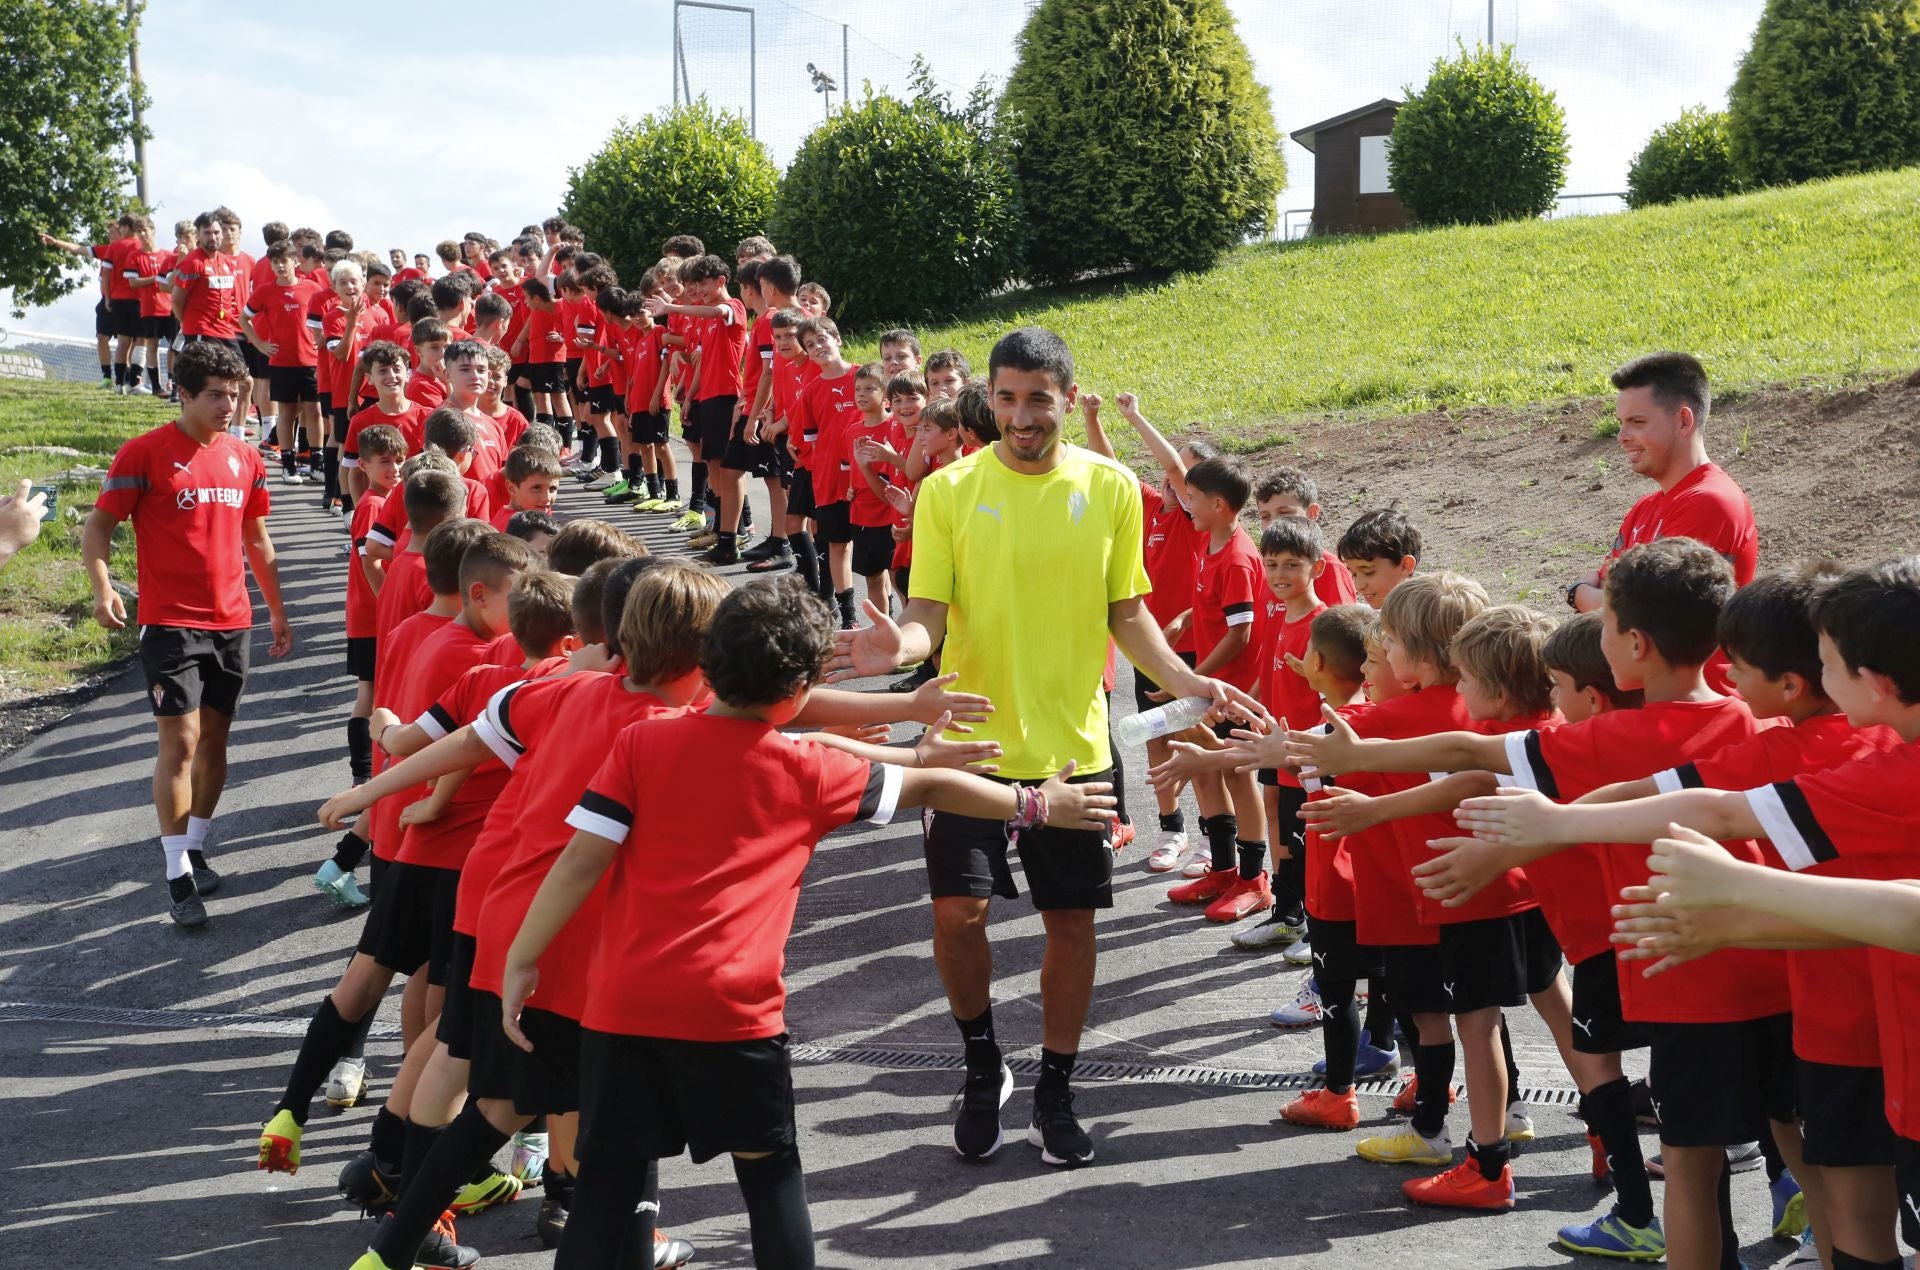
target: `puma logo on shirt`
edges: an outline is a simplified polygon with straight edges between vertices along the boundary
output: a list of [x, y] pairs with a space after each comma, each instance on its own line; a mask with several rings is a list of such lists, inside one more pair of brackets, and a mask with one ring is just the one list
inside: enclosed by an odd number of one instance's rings
[[1004, 503], [989, 505], [983, 502], [978, 504], [976, 510], [989, 515], [1004, 525], [1002, 510]]

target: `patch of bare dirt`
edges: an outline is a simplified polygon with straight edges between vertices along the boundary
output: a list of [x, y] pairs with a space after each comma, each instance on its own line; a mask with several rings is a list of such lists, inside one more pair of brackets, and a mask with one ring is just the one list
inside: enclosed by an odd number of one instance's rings
[[[1596, 423], [1612, 419], [1612, 398], [1593, 398], [1519, 408], [1444, 409], [1386, 420], [1325, 419], [1292, 425], [1293, 445], [1261, 451], [1248, 460], [1259, 471], [1290, 463], [1308, 472], [1320, 484], [1324, 526], [1334, 539], [1358, 512], [1397, 501], [1413, 516], [1427, 543], [1423, 565], [1457, 569], [1479, 578], [1498, 600], [1519, 599], [1553, 608], [1567, 584], [1602, 560], [1628, 507], [1653, 486], [1629, 470], [1613, 437], [1596, 435]], [[1707, 433], [1709, 454], [1747, 490], [1761, 533], [1760, 567], [1765, 570], [1825, 556], [1850, 566], [1920, 550], [1920, 375], [1843, 390], [1780, 386], [1715, 404]]]

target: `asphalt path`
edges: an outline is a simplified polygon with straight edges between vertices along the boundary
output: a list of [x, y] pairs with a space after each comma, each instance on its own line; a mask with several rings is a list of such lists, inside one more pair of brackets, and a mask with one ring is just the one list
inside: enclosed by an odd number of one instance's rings
[[[1153, 818], [1139, 754], [1128, 754], [1129, 804], [1147, 813], [1141, 839], [1118, 863], [1115, 907], [1100, 918], [1100, 978], [1083, 1046], [1077, 1108], [1096, 1144], [1096, 1162], [1075, 1172], [1050, 1169], [1021, 1140], [1038, 1053], [1041, 924], [1024, 899], [994, 905], [995, 1022], [1021, 1083], [1003, 1115], [1010, 1144], [986, 1163], [963, 1162], [949, 1145], [959, 1049], [931, 961], [917, 822], [836, 835], [823, 844], [807, 876], [787, 960], [801, 1132], [821, 1266], [1177, 1268], [1273, 1265], [1313, 1256], [1321, 1266], [1555, 1267], [1584, 1261], [1552, 1246], [1557, 1227], [1604, 1212], [1611, 1195], [1594, 1187], [1568, 1079], [1538, 1018], [1517, 1010], [1510, 1021], [1539, 1136], [1517, 1160], [1518, 1208], [1505, 1215], [1457, 1215], [1409, 1207], [1398, 1184], [1417, 1173], [1358, 1160], [1349, 1135], [1292, 1129], [1277, 1114], [1320, 1054], [1317, 1032], [1272, 1029], [1266, 1012], [1292, 999], [1307, 972], [1228, 946], [1226, 931], [1164, 901], [1167, 879], [1144, 871]], [[233, 731], [229, 782], [209, 847], [225, 879], [204, 929], [184, 932], [169, 922], [149, 790], [154, 738], [137, 671], [0, 763], [0, 1229], [0, 1266], [347, 1267], [371, 1231], [335, 1194], [338, 1166], [363, 1145], [376, 1101], [337, 1115], [317, 1106], [295, 1177], [254, 1172], [254, 1149], [311, 1012], [349, 958], [361, 921], [317, 897], [308, 879], [332, 843], [312, 818], [319, 801], [348, 783], [343, 727], [352, 699], [341, 624], [344, 527], [317, 509], [315, 491], [277, 488], [271, 523], [298, 643], [288, 660], [268, 662], [264, 612], [254, 635], [255, 667]], [[695, 1167], [683, 1159], [662, 1165], [663, 1225], [697, 1243], [701, 1265], [751, 1265], [745, 1218], [725, 1160]], [[502, 1270], [549, 1264], [533, 1237], [532, 1197], [461, 1222], [461, 1237]], [[1769, 1238], [1765, 1178], [1754, 1172], [1734, 1179], [1746, 1263], [1779, 1263], [1791, 1246]], [[396, 990], [368, 1047], [377, 1098], [398, 1064]], [[682, 551], [660, 517], [610, 514], [659, 552]], [[1388, 1123], [1388, 1085], [1362, 1087], [1362, 1135]], [[592, 515], [598, 498], [569, 486], [560, 511]], [[1464, 1101], [1449, 1122], [1456, 1145], [1468, 1134]], [[1125, 667], [1115, 707], [1131, 709]]]

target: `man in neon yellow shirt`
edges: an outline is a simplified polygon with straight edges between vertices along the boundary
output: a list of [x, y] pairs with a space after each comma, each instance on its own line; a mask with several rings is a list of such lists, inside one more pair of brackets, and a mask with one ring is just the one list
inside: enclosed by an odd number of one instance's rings
[[[987, 695], [998, 710], [970, 739], [1000, 743], [999, 775], [1009, 780], [1043, 780], [1072, 762], [1080, 779], [1108, 781], [1112, 767], [1103, 679], [1109, 638], [1135, 666], [1177, 696], [1204, 696], [1258, 712], [1251, 700], [1222, 682], [1199, 676], [1173, 653], [1146, 607], [1138, 477], [1121, 464], [1063, 441], [1063, 421], [1078, 397], [1071, 352], [1057, 334], [1024, 327], [1001, 338], [990, 356], [988, 386], [1001, 437], [997, 442], [926, 477], [916, 497], [910, 600], [898, 624], [868, 606], [872, 627], [844, 633], [831, 670], [840, 678], [883, 674], [941, 651], [941, 669], [959, 676], [956, 689]], [[1023, 870], [1047, 935], [1042, 974], [1043, 1056], [1027, 1138], [1048, 1164], [1072, 1166], [1092, 1160], [1092, 1144], [1074, 1116], [1070, 1078], [1094, 984], [1094, 910], [1110, 907], [1112, 857], [1102, 833], [1040, 829], [1019, 836]], [[992, 958], [985, 931], [990, 896], [1016, 897], [1003, 824], [936, 813], [927, 831], [925, 848], [935, 919], [934, 958], [966, 1048], [968, 1074], [953, 1140], [962, 1156], [985, 1159], [1002, 1144], [999, 1110], [1011, 1095], [1012, 1079], [994, 1037], [990, 1000]]]

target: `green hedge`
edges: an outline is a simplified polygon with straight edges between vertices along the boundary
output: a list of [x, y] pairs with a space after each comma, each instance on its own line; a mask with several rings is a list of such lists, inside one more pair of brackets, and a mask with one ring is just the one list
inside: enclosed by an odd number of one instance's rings
[[1423, 224], [1489, 223], [1537, 217], [1551, 210], [1562, 187], [1569, 154], [1564, 114], [1555, 97], [1514, 57], [1512, 47], [1476, 47], [1436, 61], [1425, 87], [1409, 93], [1396, 118], [1389, 158], [1391, 185], [1411, 214]]
[[1657, 129], [1633, 160], [1628, 173], [1628, 206], [1637, 208], [1689, 198], [1726, 196], [1739, 188], [1732, 160], [1725, 112], [1708, 112], [1703, 106], [1684, 111], [1678, 119]]

